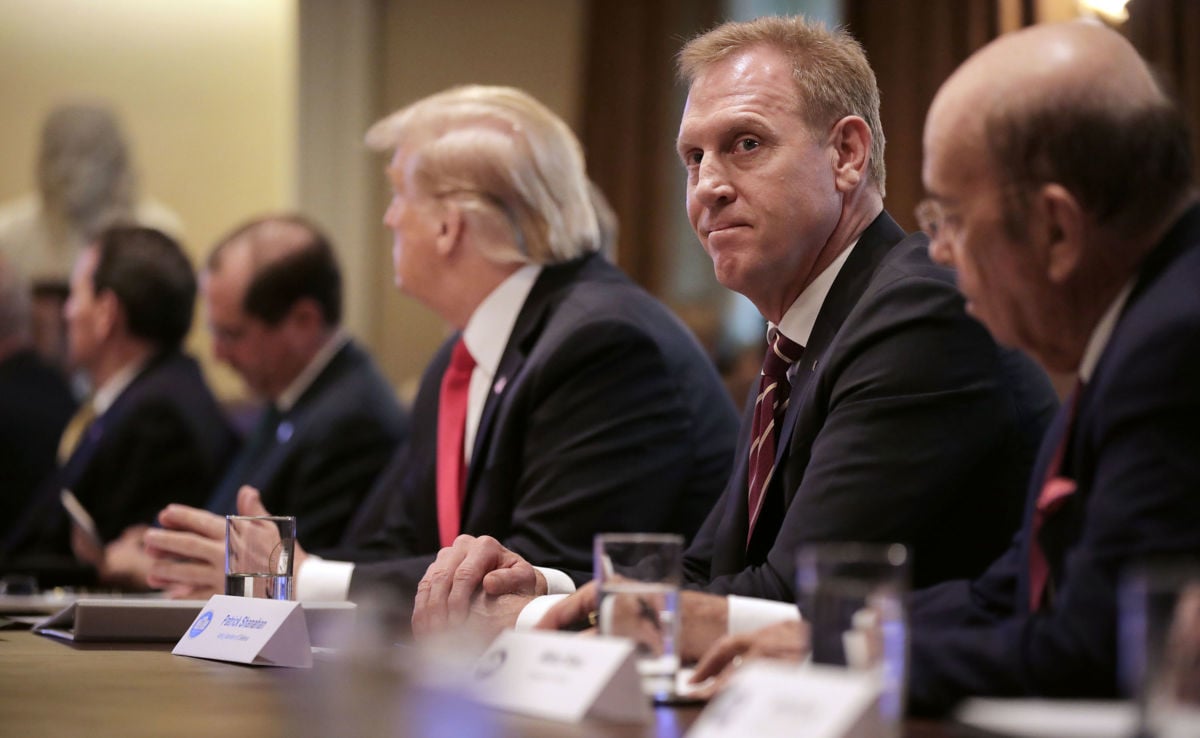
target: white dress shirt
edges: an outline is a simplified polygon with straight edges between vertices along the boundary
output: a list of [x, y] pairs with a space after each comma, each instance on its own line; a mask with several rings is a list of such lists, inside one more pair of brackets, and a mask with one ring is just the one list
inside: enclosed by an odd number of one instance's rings
[[[817, 318], [832, 286], [850, 254], [857, 244], [857, 239], [820, 273], [802, 292], [788, 309], [776, 327], [783, 335], [801, 345], [807, 345]], [[732, 634], [751, 630], [783, 620], [799, 619], [796, 604], [732, 595], [728, 597], [728, 632]], [[548, 596], [533, 599], [519, 614], [516, 628], [521, 629], [532, 628], [555, 603], [576, 590], [574, 583], [565, 573], [552, 569], [536, 567], [547, 578]], [[802, 362], [798, 362], [789, 368], [789, 377], [793, 377]]]
[[[539, 264], [522, 267], [505, 279], [474, 310], [462, 333], [463, 341], [476, 364], [471, 376], [463, 443], [464, 464], [469, 465], [483, 409], [490, 393], [500, 393], [507, 378], [497, 378], [496, 373], [518, 316], [542, 268]], [[296, 574], [297, 593], [306, 600], [343, 600], [347, 597], [354, 566], [351, 562], [331, 561], [310, 555]]]

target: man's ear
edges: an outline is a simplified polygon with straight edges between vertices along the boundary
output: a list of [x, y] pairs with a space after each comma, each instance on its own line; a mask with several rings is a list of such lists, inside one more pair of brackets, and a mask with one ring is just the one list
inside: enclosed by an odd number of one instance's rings
[[842, 118], [834, 125], [830, 133], [830, 141], [835, 179], [838, 190], [844, 193], [855, 189], [868, 173], [872, 136], [868, 125], [860, 116], [849, 115]]
[[450, 256], [456, 251], [464, 234], [465, 226], [465, 215], [461, 207], [453, 201], [443, 201], [440, 205], [438, 232], [435, 240], [437, 254], [444, 256]]
[[307, 332], [324, 327], [324, 319], [322, 311], [316, 300], [310, 297], [304, 297], [297, 300], [288, 311], [286, 320], [297, 326], [302, 327]]
[[94, 323], [98, 335], [102, 340], [113, 336], [117, 328], [125, 323], [126, 317], [124, 309], [114, 292], [108, 289], [104, 289], [95, 295], [94, 302]]
[[1041, 186], [1036, 197], [1037, 216], [1033, 221], [1035, 227], [1039, 229], [1040, 243], [1043, 250], [1046, 273], [1052, 283], [1061, 284], [1074, 274], [1083, 258], [1083, 251], [1085, 247], [1085, 215], [1076, 198], [1061, 185], [1052, 183]]

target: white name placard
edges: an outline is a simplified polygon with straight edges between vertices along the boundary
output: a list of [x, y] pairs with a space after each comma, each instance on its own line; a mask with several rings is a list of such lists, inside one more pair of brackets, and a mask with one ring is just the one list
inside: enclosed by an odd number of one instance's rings
[[578, 636], [566, 633], [534, 631], [519, 632], [510, 630], [501, 634], [476, 664], [474, 679], [478, 700], [499, 709], [558, 721], [579, 722], [586, 718], [623, 722], [642, 722], [650, 717], [650, 702], [641, 690], [633, 642], [628, 639]]
[[741, 668], [726, 688], [711, 701], [688, 733], [687, 738], [853, 738], [872, 738], [889, 734], [877, 708], [881, 687], [878, 674], [835, 667], [755, 661]]
[[299, 602], [228, 596], [215, 594], [206, 604], [172, 651], [173, 654], [248, 664], [309, 668], [313, 664], [308, 632], [304, 614]]

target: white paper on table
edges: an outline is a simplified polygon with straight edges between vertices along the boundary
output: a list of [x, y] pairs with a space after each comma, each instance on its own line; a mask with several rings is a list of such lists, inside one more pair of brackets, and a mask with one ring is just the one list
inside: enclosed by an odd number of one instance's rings
[[1127, 738], [1134, 733], [1137, 726], [1137, 708], [1133, 703], [1126, 701], [973, 698], [967, 700], [956, 710], [955, 719], [964, 724], [1000, 734], [1030, 738]]

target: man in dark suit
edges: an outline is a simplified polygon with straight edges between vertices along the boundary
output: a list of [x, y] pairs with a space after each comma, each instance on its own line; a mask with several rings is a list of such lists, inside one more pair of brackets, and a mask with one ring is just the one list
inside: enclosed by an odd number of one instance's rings
[[282, 215], [256, 218], [223, 238], [212, 251], [201, 281], [216, 358], [229, 364], [266, 405], [240, 454], [210, 498], [206, 508], [220, 515], [236, 513], [236, 493], [243, 484], [258, 488], [265, 503], [278, 514], [297, 516], [297, 535], [316, 548], [336, 544], [358, 505], [405, 435], [408, 421], [392, 390], [368, 354], [340, 328], [342, 302], [340, 270], [328, 239], [313, 225], [298, 216]]
[[[682, 657], [693, 659], [717, 637], [778, 619], [795, 619], [795, 555], [800, 544], [816, 541], [897, 541], [912, 546], [916, 581], [926, 583], [978, 573], [1006, 544], [1019, 523], [1021, 485], [1055, 403], [1047, 378], [1026, 358], [1000, 350], [980, 325], [965, 314], [950, 271], [929, 262], [924, 235], [907, 236], [883, 210], [884, 168], [876, 80], [856, 41], [796, 18], [773, 17], [722, 26], [688, 43], [679, 59], [690, 92], [679, 131], [678, 152], [687, 170], [688, 216], [722, 283], [750, 298], [771, 325], [763, 381], [747, 405], [729, 486], [685, 555], [685, 580], [698, 590], [684, 593]], [[505, 591], [496, 580], [511, 578], [509, 591], [540, 593], [517, 558], [478, 547], [467, 570], [493, 572], [493, 591]], [[563, 625], [595, 609], [596, 589], [590, 585], [548, 616], [547, 625]], [[533, 607], [520, 620], [538, 622]], [[461, 575], [465, 590], [479, 579]]]
[[0, 541], [5, 540], [10, 527], [56, 467], [56, 454], [62, 431], [75, 409], [76, 403], [62, 374], [45, 363], [34, 350], [30, 333], [30, 297], [28, 287], [13, 265], [0, 255]]
[[1200, 215], [1187, 127], [1132, 46], [1122, 36], [1096, 25], [1067, 24], [1039, 27], [1003, 37], [966, 62], [939, 91], [926, 121], [924, 173], [936, 258], [956, 266], [971, 309], [1002, 342], [1023, 346], [1055, 370], [1077, 373], [1081, 383], [1048, 434], [1031, 481], [1024, 527], [1011, 548], [978, 580], [921, 592], [913, 598], [912, 709], [942, 710], [966, 695], [1108, 696], [1116, 694], [1117, 582], [1127, 565], [1148, 557], [1200, 556], [1200, 394]]
[[[94, 391], [62, 435], [60, 471], [27, 511], [18, 531], [9, 539], [9, 552], [70, 552], [69, 525], [58, 495], [61, 489], [70, 490], [91, 516], [100, 539], [108, 547], [136, 547], [145, 526], [166, 503], [174, 501], [196, 504], [205, 499], [236, 446], [233, 434], [204, 381], [195, 361], [179, 350], [191, 322], [197, 282], [187, 258], [176, 242], [160, 232], [141, 227], [114, 227], [81, 253], [75, 267], [65, 312], [68, 325], [68, 354], [72, 365], [86, 373]], [[76, 552], [87, 559], [100, 559], [102, 577], [107, 571], [103, 555], [83, 537], [75, 540]]]
[[[941, 88], [926, 120], [923, 177], [930, 196], [918, 210], [936, 259], [955, 266], [970, 309], [1002, 342], [1022, 346], [1056, 371], [1078, 374], [1079, 385], [1049, 429], [1030, 480], [1023, 527], [1007, 551], [974, 581], [956, 581], [914, 593], [911, 602], [910, 710], [939, 713], [966, 696], [1108, 697], [1117, 694], [1118, 581], [1130, 565], [1153, 559], [1195, 559], [1200, 553], [1200, 411], [1200, 210], [1187, 125], [1131, 45], [1120, 35], [1097, 25], [1073, 23], [1036, 27], [1004, 36], [970, 58]], [[723, 647], [723, 659], [745, 649]]]
[[[410, 608], [420, 580], [441, 547], [487, 534], [528, 555], [584, 579], [590, 569], [592, 537], [599, 530], [695, 532], [722, 487], [734, 441], [737, 417], [709, 359], [678, 320], [597, 253], [602, 241], [578, 142], [562, 121], [522, 91], [497, 87], [463, 87], [423, 99], [375, 125], [367, 136], [373, 147], [395, 151], [389, 173], [395, 193], [384, 220], [393, 231], [396, 285], [457, 328], [425, 371], [413, 410], [414, 433], [367, 503], [385, 521], [338, 553], [356, 563], [297, 555], [300, 597], [356, 595], [379, 586], [397, 595], [400, 609]], [[199, 516], [198, 528], [216, 522]]]

